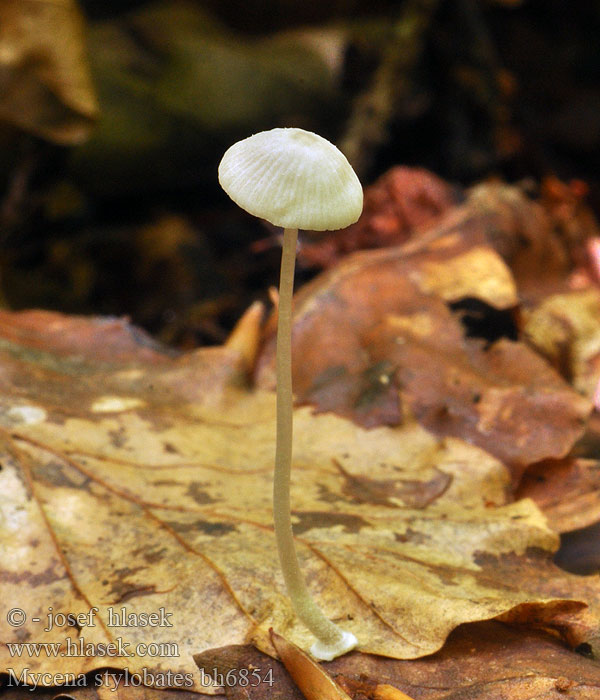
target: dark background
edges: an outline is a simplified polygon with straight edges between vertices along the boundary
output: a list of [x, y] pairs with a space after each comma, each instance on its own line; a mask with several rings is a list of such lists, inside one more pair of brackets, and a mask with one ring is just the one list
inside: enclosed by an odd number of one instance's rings
[[[69, 83], [69, 70], [59, 73], [45, 52], [67, 53], [69, 21], [39, 19], [38, 30], [45, 43], [24, 52], [19, 65], [1, 66], [0, 81], [36, 82], [38, 99], [13, 112], [0, 101], [0, 176], [2, 182], [0, 280], [4, 305], [16, 309], [42, 307], [72, 313], [126, 315], [166, 343], [183, 349], [222, 341], [245, 308], [278, 281], [278, 232], [238, 210], [217, 185], [216, 169], [222, 153], [231, 143], [252, 133], [277, 126], [298, 126], [316, 131], [343, 147], [366, 187], [396, 163], [424, 167], [462, 188], [493, 176], [512, 182], [527, 180], [533, 195], [543, 178], [552, 175], [566, 182], [576, 180], [597, 214], [600, 209], [600, 3], [584, 1], [405, 0], [401, 2], [350, 0], [292, 2], [288, 0], [206, 1], [82, 0], [86, 54], [99, 113], [77, 138], [59, 136], [61, 89]], [[309, 278], [316, 270], [299, 270], [299, 283]]]

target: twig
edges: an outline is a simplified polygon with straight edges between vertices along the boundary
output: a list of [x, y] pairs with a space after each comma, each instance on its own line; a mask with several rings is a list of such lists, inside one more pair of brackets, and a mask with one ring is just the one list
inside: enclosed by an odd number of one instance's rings
[[430, 20], [438, 5], [439, 0], [408, 0], [403, 6], [402, 12], [392, 28], [392, 35], [384, 48], [381, 60], [368, 87], [356, 100], [345, 134], [338, 144], [360, 177], [368, 170], [377, 150], [386, 140], [388, 125], [403, 97], [407, 96], [410, 87], [411, 77], [422, 52], [426, 31], [430, 25]]

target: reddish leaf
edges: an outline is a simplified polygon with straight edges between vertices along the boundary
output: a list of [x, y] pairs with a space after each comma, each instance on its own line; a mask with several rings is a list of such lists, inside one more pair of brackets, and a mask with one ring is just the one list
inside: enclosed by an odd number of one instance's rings
[[459, 200], [460, 194], [441, 179], [423, 169], [398, 166], [387, 172], [365, 191], [364, 208], [359, 221], [342, 231], [329, 234], [317, 242], [304, 243], [299, 254], [300, 263], [308, 266], [329, 267], [346, 254], [357, 250], [392, 246], [403, 243], [413, 236], [418, 235], [419, 230], [433, 223]]

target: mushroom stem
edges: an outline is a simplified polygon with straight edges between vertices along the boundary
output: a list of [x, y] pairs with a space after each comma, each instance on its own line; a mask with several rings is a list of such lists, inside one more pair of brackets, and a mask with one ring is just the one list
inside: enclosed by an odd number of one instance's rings
[[342, 630], [327, 618], [309, 594], [297, 559], [291, 521], [290, 498], [290, 477], [292, 454], [293, 414], [291, 329], [292, 331], [292, 301], [296, 250], [298, 230], [287, 227], [284, 231], [279, 294], [276, 365], [277, 391], [277, 415], [275, 467], [273, 496], [274, 524], [281, 567], [289, 597], [297, 615], [318, 640], [311, 650], [314, 655], [322, 659], [330, 659], [344, 653], [356, 645], [356, 637]]

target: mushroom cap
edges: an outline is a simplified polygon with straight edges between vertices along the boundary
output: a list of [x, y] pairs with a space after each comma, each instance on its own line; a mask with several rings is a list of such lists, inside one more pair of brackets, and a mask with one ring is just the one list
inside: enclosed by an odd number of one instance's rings
[[358, 219], [363, 208], [363, 190], [358, 178], [346, 158], [337, 147], [322, 137], [299, 128], [276, 128], [258, 133], [234, 144], [225, 153], [219, 166], [219, 182], [228, 195], [243, 209], [277, 226], [310, 230], [334, 230], [346, 227]]

